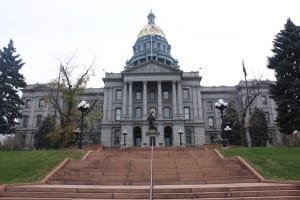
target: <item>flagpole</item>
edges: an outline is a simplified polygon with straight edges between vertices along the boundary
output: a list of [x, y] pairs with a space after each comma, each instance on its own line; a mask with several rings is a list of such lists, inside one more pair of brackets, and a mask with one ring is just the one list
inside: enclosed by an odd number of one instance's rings
[[[249, 92], [247, 78], [247, 74], [246, 69], [244, 65], [244, 61], [242, 58], [242, 63], [244, 75], [246, 88], [247, 95], [246, 100], [246, 104], [249, 104], [250, 104]], [[252, 112], [251, 110], [251, 106], [249, 105], [249, 112], [250, 116]]]
[[[249, 93], [247, 79], [247, 74], [246, 69], [244, 65], [244, 61], [242, 58], [242, 64], [245, 80], [246, 90], [247, 94], [246, 101], [246, 106], [249, 106], [249, 115], [251, 115], [251, 106], [250, 104]], [[247, 126], [248, 125], [246, 125], [245, 129], [246, 133], [247, 146], [250, 147], [251, 147], [251, 140], [249, 130]], [[247, 112], [247, 110], [244, 111]], [[247, 124], [247, 122], [245, 123]]]

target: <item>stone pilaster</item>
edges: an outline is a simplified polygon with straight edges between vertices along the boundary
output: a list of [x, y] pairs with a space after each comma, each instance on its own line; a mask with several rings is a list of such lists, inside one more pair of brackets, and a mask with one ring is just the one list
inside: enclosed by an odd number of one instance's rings
[[142, 117], [143, 115], [143, 120], [146, 120], [147, 118], [148, 113], [147, 112], [147, 81], [143, 81], [143, 111], [142, 115], [143, 113]]
[[127, 108], [126, 110], [127, 106], [127, 82], [124, 82], [123, 89], [123, 103], [122, 101], [123, 105], [121, 106], [123, 106], [122, 110], [123, 116], [123, 118], [126, 118], [127, 112], [126, 113]]
[[183, 111], [182, 96], [182, 88], [181, 81], [179, 81], [178, 84], [177, 92], [178, 96], [178, 114], [181, 116], [183, 116]]
[[103, 121], [106, 121], [107, 119], [107, 114], [108, 100], [108, 90], [105, 86], [104, 91], [104, 95], [103, 110]]
[[114, 88], [108, 88], [108, 109], [106, 110], [108, 110], [107, 114], [108, 112], [107, 118], [108, 116], [108, 120], [112, 120], [113, 119], [112, 114], [113, 109], [112, 106], [113, 89]]
[[176, 92], [176, 83], [174, 80], [172, 83], [172, 99], [173, 113], [172, 111], [173, 115], [173, 119], [177, 114], [177, 107]]
[[159, 81], [157, 82], [158, 88], [158, 119], [161, 120], [162, 118], [162, 98], [161, 85], [161, 81]]
[[132, 119], [132, 113], [133, 105], [132, 102], [133, 104], [132, 99], [132, 95], [133, 97], [132, 92], [132, 84], [133, 84], [130, 80], [129, 85], [129, 100], [128, 113], [129, 119]]
[[194, 120], [198, 120], [199, 119], [198, 115], [198, 111], [197, 98], [198, 95], [197, 94], [198, 91], [196, 87], [192, 87], [192, 95], [193, 101], [192, 99], [193, 105], [193, 113], [194, 117], [193, 118]]
[[203, 122], [204, 122], [203, 111], [203, 106], [202, 102], [201, 89], [199, 85], [196, 89], [197, 93], [197, 99], [198, 107], [197, 105], [198, 109], [199, 119], [200, 120]]

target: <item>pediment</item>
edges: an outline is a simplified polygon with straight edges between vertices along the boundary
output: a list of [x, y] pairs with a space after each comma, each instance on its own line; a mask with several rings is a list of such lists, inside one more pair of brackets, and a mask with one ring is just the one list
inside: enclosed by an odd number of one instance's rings
[[182, 71], [174, 67], [162, 65], [155, 63], [148, 63], [144, 65], [141, 65], [133, 67], [130, 68], [123, 72], [128, 73], [179, 73]]

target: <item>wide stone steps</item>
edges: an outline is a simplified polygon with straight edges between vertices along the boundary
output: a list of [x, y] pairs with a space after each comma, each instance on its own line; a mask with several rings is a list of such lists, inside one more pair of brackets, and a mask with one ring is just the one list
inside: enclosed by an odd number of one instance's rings
[[[261, 183], [237, 158], [223, 159], [219, 158], [214, 151], [201, 150], [200, 148], [158, 148], [154, 150], [153, 177], [153, 199], [158, 200], [166, 199], [197, 200], [227, 200], [231, 199], [240, 200], [300, 200], [300, 184], [291, 184]], [[5, 192], [0, 193], [0, 200], [81, 200], [133, 199], [149, 199], [150, 187], [150, 157], [151, 153], [149, 148], [127, 149], [105, 149], [99, 152], [94, 152], [89, 155], [86, 160], [77, 161], [73, 160], [69, 162], [49, 179], [46, 184], [36, 185], [12, 186], [8, 186]]]
[[[246, 169], [244, 169], [236, 159], [219, 159], [214, 152], [197, 149], [176, 149], [155, 149], [153, 169], [154, 173], [154, 184], [192, 184], [215, 183], [233, 183], [242, 181], [245, 182], [257, 182], [258, 180]], [[110, 149], [106, 149], [101, 152], [95, 152], [90, 154], [87, 160], [81, 161], [72, 161], [52, 177], [48, 184], [72, 184], [121, 185], [132, 185], [149, 184], [150, 180], [150, 149], [130, 149], [124, 150]]]
[[[232, 186], [220, 185], [203, 185], [185, 186], [181, 185], [181, 187], [176, 186], [172, 187], [168, 186], [155, 187], [153, 191], [153, 199], [205, 199], [209, 200], [218, 199], [274, 199], [279, 200], [300, 199], [300, 194], [299, 185], [257, 183], [251, 184], [232, 184]], [[10, 199], [21, 199], [28, 200], [33, 199], [50, 200], [81, 199], [83, 200], [94, 199], [149, 199], [149, 187], [135, 187], [131, 186], [125, 187], [102, 187], [83, 185], [85, 186], [64, 186], [54, 185], [50, 187], [46, 185], [39, 185], [35, 186], [16, 186], [8, 187], [7, 191], [0, 197], [1, 200]]]

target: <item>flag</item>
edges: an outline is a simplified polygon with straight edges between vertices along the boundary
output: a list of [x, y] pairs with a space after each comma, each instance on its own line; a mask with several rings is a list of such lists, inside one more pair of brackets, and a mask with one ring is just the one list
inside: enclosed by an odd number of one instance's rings
[[242, 60], [242, 64], [244, 75], [247, 76], [247, 74], [244, 64], [244, 60]]

